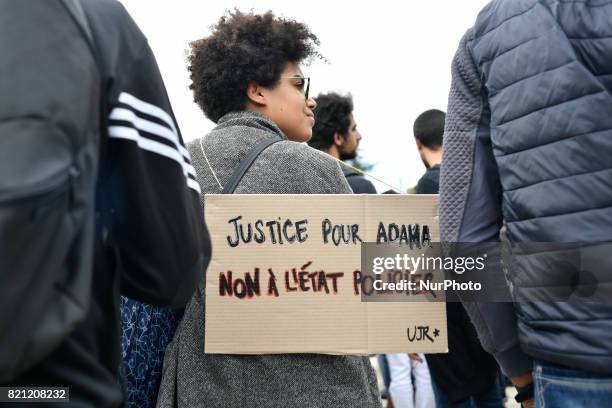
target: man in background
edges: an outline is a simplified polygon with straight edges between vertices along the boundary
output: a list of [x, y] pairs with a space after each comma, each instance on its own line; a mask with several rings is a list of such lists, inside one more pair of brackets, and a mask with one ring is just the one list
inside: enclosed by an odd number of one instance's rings
[[[314, 112], [315, 116], [315, 124], [312, 131], [312, 138], [307, 142], [311, 147], [325, 152], [341, 161], [352, 160], [357, 157], [357, 150], [362, 137], [358, 130], [353, 114], [353, 102], [350, 95], [344, 96], [331, 92], [327, 94], [321, 94], [315, 98], [317, 106]], [[359, 194], [376, 194], [374, 185], [355, 170], [341, 163], [341, 167], [348, 182], [354, 193]]]
[[418, 151], [421, 158], [426, 168], [426, 172], [417, 183], [416, 190], [416, 194], [438, 194], [439, 179], [440, 173], [440, 165], [442, 161], [442, 141], [444, 130], [445, 113], [439, 110], [433, 109], [424, 112], [418, 116], [413, 125], [413, 131]]

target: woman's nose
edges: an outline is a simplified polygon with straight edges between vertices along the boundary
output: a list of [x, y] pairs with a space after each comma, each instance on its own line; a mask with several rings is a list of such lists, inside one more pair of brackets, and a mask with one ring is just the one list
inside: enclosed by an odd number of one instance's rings
[[311, 109], [315, 109], [317, 105], [315, 100], [312, 98], [308, 98], [306, 102], [308, 107]]

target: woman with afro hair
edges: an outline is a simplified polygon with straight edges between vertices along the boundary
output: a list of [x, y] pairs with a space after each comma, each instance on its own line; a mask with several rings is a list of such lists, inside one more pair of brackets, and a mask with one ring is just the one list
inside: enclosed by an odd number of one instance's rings
[[[308, 97], [308, 79], [303, 76], [299, 64], [319, 56], [315, 49], [319, 40], [303, 23], [276, 17], [270, 12], [260, 15], [235, 11], [221, 18], [209, 37], [192, 42], [189, 60], [194, 98], [206, 116], [217, 124], [209, 134], [187, 145], [203, 193], [220, 193], [242, 159], [262, 140], [274, 137], [283, 139], [262, 152], [238, 184], [235, 193], [338, 194], [352, 193], [337, 162], [331, 157], [304, 144], [313, 134], [315, 100]], [[166, 352], [163, 376], [157, 403], [159, 407], [380, 407], [376, 377], [367, 357], [308, 354], [244, 355], [204, 354], [205, 321], [205, 290], [202, 282], [187, 307], [183, 320]]]

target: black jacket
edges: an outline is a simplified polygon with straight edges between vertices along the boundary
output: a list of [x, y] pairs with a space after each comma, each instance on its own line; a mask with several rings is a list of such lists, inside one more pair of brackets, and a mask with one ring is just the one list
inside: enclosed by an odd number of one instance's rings
[[349, 185], [355, 194], [376, 194], [377, 192], [373, 184], [368, 180], [364, 177], [359, 174], [354, 170], [346, 166], [342, 165], [341, 167], [344, 174]]
[[416, 194], [438, 194], [439, 189], [440, 169], [440, 165], [434, 165], [426, 170], [426, 172], [419, 180], [416, 187]]
[[[51, 355], [7, 386], [69, 386], [71, 405], [85, 407], [116, 407], [123, 403], [122, 388], [118, 380], [120, 361], [120, 344], [119, 295], [124, 294], [141, 301], [162, 306], [182, 307], [192, 295], [203, 269], [204, 253], [208, 251], [208, 239], [204, 235], [203, 215], [199, 205], [199, 187], [170, 105], [156, 62], [145, 38], [120, 3], [113, 0], [81, 0], [93, 39], [93, 55], [96, 65], [87, 65], [73, 58], [88, 40], [61, 0], [14, 2], [1, 0], [3, 14], [14, 13], [16, 18], [40, 19], [41, 40], [25, 47], [22, 60], [41, 69], [72, 75], [72, 85], [79, 84], [90, 98], [101, 98], [102, 109], [96, 121], [87, 123], [88, 117], [70, 117], [66, 126], [73, 130], [89, 126], [93, 135], [100, 134], [101, 157], [96, 196], [96, 235], [92, 297], [87, 316]], [[57, 59], [37, 61], [37, 47], [54, 47]], [[84, 81], [79, 72], [91, 66], [98, 69], [100, 82]], [[24, 94], [36, 95], [37, 89], [24, 89]], [[51, 111], [62, 111], [63, 106], [56, 106]], [[15, 40], [14, 47], [24, 47]], [[61, 83], [47, 83], [49, 88]]]

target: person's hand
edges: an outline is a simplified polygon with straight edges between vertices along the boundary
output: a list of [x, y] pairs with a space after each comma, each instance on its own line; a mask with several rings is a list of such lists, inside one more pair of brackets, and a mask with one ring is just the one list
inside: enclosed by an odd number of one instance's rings
[[522, 407], [525, 408], [535, 408], [535, 405], [533, 397], [532, 399], [525, 401], [522, 403]]
[[524, 374], [519, 376], [511, 377], [510, 379], [513, 385], [517, 387], [524, 387], [532, 383], [532, 373], [528, 372]]
[[419, 363], [422, 363], [423, 361], [423, 359], [416, 353], [408, 353], [408, 355], [410, 359]]
[[[519, 388], [527, 386], [533, 382], [532, 377], [532, 373], [528, 371], [528, 373], [518, 376], [511, 378], [511, 381], [515, 387]], [[534, 408], [535, 406], [534, 399], [532, 398], [522, 402], [522, 407], [527, 408]]]

